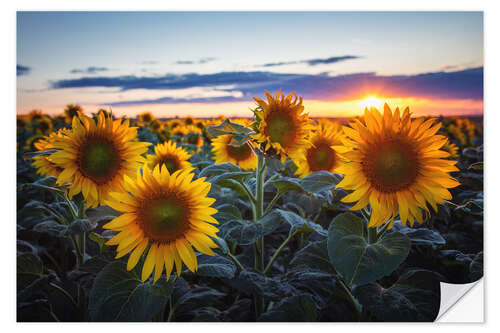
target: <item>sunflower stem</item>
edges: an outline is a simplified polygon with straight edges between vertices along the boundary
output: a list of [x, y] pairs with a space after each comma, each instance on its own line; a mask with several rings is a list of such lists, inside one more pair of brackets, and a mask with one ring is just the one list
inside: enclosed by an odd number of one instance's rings
[[257, 204], [256, 203], [256, 199], [254, 195], [251, 192], [247, 185], [242, 181], [239, 182], [247, 195], [247, 196], [253, 205]]
[[368, 227], [368, 242], [371, 244], [376, 243], [378, 239], [377, 228], [375, 227]]
[[274, 197], [270, 203], [268, 205], [264, 212], [264, 215], [266, 215], [274, 206], [277, 201], [278, 201], [282, 194], [281, 192], [278, 192]]
[[354, 306], [356, 310], [358, 315], [358, 319], [361, 317], [362, 311], [359, 304], [356, 299], [352, 294], [350, 290], [345, 284], [337, 275], [333, 275], [335, 279], [340, 285], [342, 287], [349, 297], [353, 306]]
[[[256, 201], [254, 213], [254, 221], [258, 221], [263, 215], [264, 188], [265, 172], [265, 162], [264, 157], [262, 153], [258, 153], [258, 162], [256, 172], [256, 193], [255, 195]], [[260, 237], [254, 245], [255, 261], [255, 268], [257, 271], [264, 272], [264, 238]], [[265, 308], [265, 303], [264, 298], [258, 295], [254, 296], [256, 314], [257, 318], [258, 318]]]
[[296, 230], [295, 232], [291, 233], [283, 242], [274, 253], [266, 267], [263, 272], [264, 275], [266, 275], [271, 268], [274, 262], [277, 258], [280, 253], [295, 235], [296, 234]]
[[379, 229], [377, 227], [377, 239], [380, 239], [384, 234], [388, 228], [391, 223], [391, 221], [389, 221]]
[[227, 255], [228, 255], [231, 260], [233, 260], [233, 261], [240, 270], [244, 270], [245, 269], [243, 265], [240, 262], [232, 253], [228, 251]]
[[[71, 238], [75, 252], [77, 269], [80, 267], [83, 262], [83, 256], [80, 247], [76, 238], [75, 235], [71, 235]], [[77, 211], [73, 205], [72, 201], [70, 200], [67, 192], [65, 192], [62, 196], [63, 198], [70, 208], [70, 210], [74, 219], [77, 219], [79, 215], [79, 212]]]

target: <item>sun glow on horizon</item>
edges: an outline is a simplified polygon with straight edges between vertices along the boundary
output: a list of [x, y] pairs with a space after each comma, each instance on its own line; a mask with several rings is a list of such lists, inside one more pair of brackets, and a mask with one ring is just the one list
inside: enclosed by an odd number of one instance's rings
[[362, 108], [364, 110], [365, 108], [369, 108], [368, 109], [372, 107], [379, 109], [383, 106], [383, 101], [379, 98], [375, 96], [370, 96], [360, 101], [359, 104]]

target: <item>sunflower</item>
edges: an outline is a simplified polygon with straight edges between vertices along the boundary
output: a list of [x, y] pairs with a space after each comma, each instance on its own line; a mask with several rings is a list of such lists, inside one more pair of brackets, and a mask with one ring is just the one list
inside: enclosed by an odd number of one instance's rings
[[149, 169], [153, 170], [157, 165], [165, 165], [170, 173], [173, 173], [178, 170], [188, 169], [192, 170], [192, 165], [188, 160], [191, 156], [184, 148], [177, 146], [177, 144], [171, 141], [164, 142], [166, 143], [156, 145], [154, 148], [155, 154], [148, 154], [147, 157], [146, 165]]
[[141, 156], [152, 143], [142, 142], [133, 142], [137, 137], [137, 128], [129, 126], [129, 120], [117, 120], [113, 121], [111, 117], [106, 117], [103, 113], [99, 113], [97, 123], [92, 119], [80, 113], [79, 116], [73, 118], [71, 132], [61, 138], [57, 137], [53, 145], [58, 151], [49, 156], [56, 165], [64, 170], [59, 176], [57, 184], [72, 183], [69, 188], [69, 194], [70, 198], [77, 194], [81, 191], [89, 207], [94, 207], [105, 202], [108, 197], [110, 191], [119, 191], [123, 189], [123, 175], [132, 175], [145, 162], [145, 158]]
[[184, 127], [185, 134], [185, 138], [184, 139], [186, 143], [192, 145], [196, 146], [198, 150], [203, 146], [204, 142], [202, 134], [202, 130], [196, 126], [192, 125], [188, 125]]
[[245, 143], [242, 145], [232, 145], [231, 142], [234, 136], [230, 134], [228, 135], [222, 135], [217, 137], [212, 140], [213, 149], [215, 160], [215, 164], [219, 164], [227, 162], [237, 165], [243, 169], [248, 170], [255, 169], [257, 166], [257, 157], [249, 143], [250, 142]]
[[52, 131], [53, 127], [52, 120], [49, 116], [43, 115], [43, 116], [34, 121], [32, 124], [37, 134], [48, 134]]
[[265, 150], [268, 151], [272, 148], [280, 157], [282, 162], [286, 161], [286, 156], [297, 152], [305, 148], [310, 144], [307, 138], [311, 127], [308, 115], [303, 113], [302, 96], [298, 100], [294, 92], [285, 97], [279, 89], [275, 98], [266, 90], [267, 102], [254, 96], [254, 100], [258, 103], [258, 107], [255, 111], [258, 124], [258, 133], [252, 137], [260, 143], [266, 143]]
[[422, 209], [426, 219], [430, 214], [427, 203], [437, 212], [437, 204], [444, 204], [444, 199], [451, 200], [451, 194], [447, 189], [460, 185], [448, 172], [457, 171], [456, 161], [444, 159], [450, 154], [440, 149], [446, 142], [447, 137], [436, 134], [441, 125], [433, 119], [418, 118], [412, 121], [407, 107], [401, 116], [398, 108], [393, 114], [389, 106], [385, 103], [383, 116], [376, 108], [365, 109], [363, 122], [356, 120], [343, 128], [347, 138], [343, 139], [344, 146], [333, 146], [347, 161], [336, 169], [345, 177], [337, 186], [353, 192], [342, 199], [343, 202], [357, 202], [350, 210], [359, 210], [370, 204], [372, 210], [369, 227], [380, 226], [390, 219], [389, 229], [393, 224], [395, 216], [399, 213], [400, 220], [405, 226], [407, 221], [413, 226], [415, 218], [419, 223], [423, 223]]
[[331, 172], [335, 172], [335, 169], [339, 166], [341, 161], [340, 158], [332, 146], [341, 145], [342, 143], [343, 134], [341, 130], [329, 123], [322, 123], [316, 127], [311, 136], [310, 141], [312, 145], [290, 156], [298, 168], [296, 174], [301, 177], [305, 177], [314, 172], [325, 170]]
[[[50, 156], [44, 155], [33, 157], [33, 165], [36, 169], [37, 174], [41, 175], [43, 177], [58, 177], [61, 172], [62, 172], [62, 168], [58, 167], [52, 160]], [[57, 137], [61, 138], [68, 133], [68, 129], [62, 129], [57, 132], [53, 132], [48, 136], [46, 136], [35, 142], [34, 143], [34, 147], [40, 152], [52, 149], [54, 149], [53, 144]]]
[[183, 261], [190, 271], [195, 272], [197, 268], [197, 258], [192, 246], [202, 253], [213, 256], [212, 248], [218, 247], [209, 236], [217, 238], [218, 229], [211, 224], [219, 224], [211, 215], [216, 214], [217, 210], [210, 207], [216, 200], [207, 196], [211, 186], [203, 177], [192, 182], [194, 174], [187, 170], [179, 170], [171, 174], [166, 167], [157, 165], [152, 172], [146, 168], [142, 173], [138, 170], [136, 180], [125, 175], [125, 186], [126, 192], [111, 192], [108, 205], [124, 214], [116, 218], [102, 227], [120, 232], [105, 244], [110, 245], [118, 245], [116, 258], [120, 258], [131, 252], [127, 265], [127, 271], [135, 267], [143, 253], [147, 252], [142, 271], [142, 281], [146, 280], [152, 273], [154, 268], [154, 283], [160, 277], [165, 266], [167, 281], [170, 276], [175, 262], [177, 276], [180, 276]]
[[138, 115], [138, 121], [145, 123], [149, 123], [154, 120], [156, 119], [150, 111], [146, 111]]
[[450, 154], [449, 158], [454, 159], [458, 158], [459, 154], [458, 153], [459, 149], [457, 145], [453, 143], [451, 143], [448, 139], [444, 145], [443, 145], [442, 149]]

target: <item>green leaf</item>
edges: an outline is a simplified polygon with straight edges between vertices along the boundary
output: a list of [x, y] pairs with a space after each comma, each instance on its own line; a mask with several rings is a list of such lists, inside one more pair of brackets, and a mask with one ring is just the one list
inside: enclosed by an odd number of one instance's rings
[[77, 234], [81, 234], [92, 230], [97, 226], [91, 223], [88, 219], [78, 219], [67, 225], [61, 224], [53, 220], [47, 220], [39, 223], [32, 229], [38, 232], [48, 233], [49, 234], [56, 237], [65, 237]]
[[422, 270], [410, 270], [401, 276], [397, 282], [386, 290], [376, 283], [372, 283], [355, 287], [353, 293], [359, 301], [370, 313], [377, 321], [392, 321], [411, 322], [434, 321], [438, 314], [440, 306], [440, 285], [439, 276], [432, 271]]
[[57, 152], [57, 150], [55, 149], [51, 149], [49, 150], [33, 152], [25, 152], [23, 156], [24, 156], [24, 159], [30, 159], [37, 156], [43, 156], [50, 155], [53, 153]]
[[273, 232], [281, 224], [281, 216], [277, 211], [273, 211], [264, 216], [259, 221], [255, 222], [244, 220], [232, 220], [225, 223], [220, 226], [221, 233], [222, 237], [230, 241], [235, 242], [241, 245], [249, 245], [255, 243], [257, 239]]
[[304, 190], [299, 179], [295, 178], [287, 177], [283, 177], [274, 181], [268, 182], [277, 188], [278, 192], [283, 194], [284, 193], [291, 191], [304, 191]]
[[89, 297], [89, 313], [93, 321], [128, 321], [132, 322], [137, 321], [149, 321], [161, 311], [163, 311], [168, 298], [172, 291], [173, 285], [173, 278], [167, 283], [164, 278], [160, 278], [154, 285], [149, 281], [142, 283], [136, 271], [126, 271], [126, 265], [120, 261], [116, 261], [107, 265], [95, 278]]
[[330, 225], [328, 233], [328, 253], [332, 264], [337, 272], [341, 274], [345, 282], [350, 286], [354, 284], [360, 285], [372, 282], [390, 274], [406, 259], [410, 249], [411, 243], [408, 237], [398, 232], [392, 232], [386, 234], [374, 244], [369, 244], [363, 236], [363, 224], [360, 218], [350, 213], [344, 213], [335, 217]]
[[96, 224], [92, 223], [90, 220], [86, 219], [77, 219], [68, 225], [66, 230], [64, 234], [67, 236], [79, 234], [86, 233], [92, 230], [96, 227]]
[[42, 262], [38, 256], [32, 253], [24, 253], [17, 256], [17, 287], [18, 291], [25, 288], [40, 278], [44, 276], [44, 266]]
[[90, 232], [88, 236], [90, 240], [91, 240], [96, 243], [99, 247], [99, 252], [101, 253], [107, 249], [108, 247], [104, 244], [108, 241], [102, 236], [94, 232]]
[[395, 229], [397, 231], [404, 234], [411, 240], [412, 244], [419, 245], [423, 245], [435, 247], [439, 245], [446, 245], [446, 240], [442, 237], [440, 233], [434, 230], [431, 230], [427, 228], [423, 228], [413, 229], [415, 228], [401, 227], [403, 228]]
[[284, 299], [275, 304], [271, 309], [261, 315], [259, 319], [261, 321], [286, 322], [307, 322], [316, 321], [318, 314], [314, 300], [310, 295], [296, 295]]
[[259, 272], [252, 270], [244, 270], [239, 272], [239, 274], [232, 279], [225, 281], [232, 287], [248, 295], [257, 294], [266, 298], [277, 301], [283, 298], [297, 293], [297, 290], [284, 279], [280, 279], [279, 277], [268, 277]]
[[312, 271], [317, 271], [326, 273], [334, 275], [335, 271], [328, 258], [327, 239], [319, 242], [313, 242], [298, 251], [295, 255], [290, 262], [290, 268], [295, 268], [303, 266], [308, 267]]
[[472, 281], [476, 281], [483, 277], [483, 253], [481, 250], [474, 258], [469, 267], [469, 276]]
[[231, 134], [239, 137], [237, 140], [237, 144], [240, 145], [244, 142], [249, 139], [249, 135], [254, 132], [249, 128], [232, 122], [228, 119], [225, 119], [222, 123], [216, 126], [211, 126], [207, 128], [207, 132], [210, 136], [217, 137], [217, 136]]
[[317, 232], [317, 233], [326, 237], [328, 234], [326, 230], [324, 230], [322, 226], [311, 221], [303, 218], [295, 213], [289, 211], [278, 209], [274, 210], [290, 225], [290, 235], [296, 232], [299, 233], [303, 232], [306, 233]]
[[239, 208], [233, 205], [229, 204], [223, 204], [216, 207], [215, 207], [218, 211], [214, 216], [215, 219], [220, 222], [223, 222], [234, 219], [243, 219]]
[[201, 276], [213, 277], [224, 278], [233, 278], [236, 271], [236, 267], [234, 263], [229, 259], [225, 257], [217, 255], [216, 256], [198, 255], [198, 269], [197, 274]]
[[334, 189], [337, 184], [341, 181], [341, 177], [339, 175], [331, 173], [327, 171], [319, 171], [309, 175], [301, 180], [300, 182], [303, 189], [308, 192], [315, 192], [328, 191]]

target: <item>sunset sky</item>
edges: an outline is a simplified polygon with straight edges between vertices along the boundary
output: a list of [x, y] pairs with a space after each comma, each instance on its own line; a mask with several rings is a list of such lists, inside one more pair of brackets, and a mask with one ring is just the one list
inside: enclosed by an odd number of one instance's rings
[[250, 116], [254, 96], [264, 97], [264, 89], [273, 92], [280, 88], [286, 93], [294, 91], [303, 96], [306, 109], [312, 116], [342, 117], [360, 114], [365, 106], [381, 106], [386, 101], [392, 106], [408, 106], [417, 115], [483, 115], [483, 15], [479, 12], [175, 12], [164, 13], [132, 12], [111, 13], [17, 12], [17, 113], [26, 113], [33, 109], [40, 109], [51, 114], [61, 113], [67, 103], [81, 104], [86, 112], [95, 112], [99, 108], [111, 108], [115, 114], [133, 116], [148, 109], [158, 117], [191, 116]]

